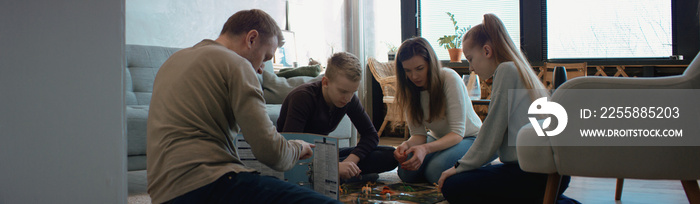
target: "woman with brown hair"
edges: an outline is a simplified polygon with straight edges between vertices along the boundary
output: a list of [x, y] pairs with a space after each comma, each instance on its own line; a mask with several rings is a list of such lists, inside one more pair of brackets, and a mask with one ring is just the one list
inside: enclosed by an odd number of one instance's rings
[[399, 177], [405, 182], [425, 182], [436, 183], [443, 171], [451, 167], [472, 145], [482, 123], [476, 114], [468, 97], [466, 87], [461, 78], [455, 71], [449, 68], [443, 68], [430, 44], [422, 37], [414, 37], [403, 42], [396, 55], [397, 90], [396, 99], [398, 106], [405, 117], [410, 131], [411, 137], [396, 148], [394, 155], [401, 167], [398, 171]]

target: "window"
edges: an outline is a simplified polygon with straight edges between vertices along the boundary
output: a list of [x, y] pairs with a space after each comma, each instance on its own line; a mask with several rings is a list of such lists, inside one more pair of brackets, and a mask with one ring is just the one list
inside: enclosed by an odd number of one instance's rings
[[310, 58], [317, 61], [325, 68], [327, 60], [333, 53], [346, 50], [346, 46], [343, 42], [346, 40], [345, 33], [348, 27], [344, 20], [345, 15], [344, 10], [344, 1], [307, 0], [288, 0], [289, 8], [288, 14], [289, 24], [289, 29], [295, 33], [296, 43], [296, 56], [299, 66], [308, 65]]
[[401, 19], [400, 0], [379, 0], [377, 1], [365, 1], [366, 4], [363, 10], [364, 14], [363, 24], [365, 55], [368, 57], [373, 57], [382, 62], [388, 61], [388, 52], [396, 52], [396, 50], [401, 43]]
[[649, 0], [590, 0], [586, 1], [572, 0], [549, 0], [547, 4], [547, 59], [603, 58], [653, 58], [668, 57], [672, 55], [671, 6], [671, 1]]
[[460, 28], [472, 26], [482, 23], [484, 14], [488, 13], [492, 13], [496, 15], [501, 19], [514, 42], [516, 46], [520, 47], [520, 0], [462, 0], [440, 1], [429, 1], [425, 0], [420, 2], [420, 34], [430, 42], [440, 60], [449, 60], [449, 56], [447, 50], [439, 46], [437, 39], [445, 35], [449, 35], [454, 33], [454, 28], [446, 12], [454, 14]]

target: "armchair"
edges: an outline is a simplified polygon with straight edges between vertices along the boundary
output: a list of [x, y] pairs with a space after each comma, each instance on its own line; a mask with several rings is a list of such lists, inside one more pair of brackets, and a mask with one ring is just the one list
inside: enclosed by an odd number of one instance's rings
[[[700, 203], [700, 192], [697, 181], [700, 177], [700, 160], [696, 159], [700, 152], [700, 147], [694, 146], [626, 146], [622, 147], [604, 146], [567, 146], [557, 145], [557, 137], [538, 137], [534, 128], [529, 124], [521, 128], [517, 137], [517, 152], [520, 166], [523, 171], [550, 174], [545, 195], [544, 203], [553, 203], [556, 199], [560, 175], [613, 178], [618, 178], [618, 194], [615, 199], [620, 197], [622, 178], [680, 180], [690, 203]], [[591, 100], [589, 96], [572, 94], [572, 89], [700, 89], [700, 55], [697, 55], [682, 75], [666, 77], [644, 78], [583, 77], [572, 79], [561, 85], [551, 97], [551, 101], [558, 102], [576, 100], [584, 101]], [[633, 104], [641, 98], [649, 97], [647, 95], [633, 98], [625, 98], [623, 103]], [[609, 100], [604, 98], [595, 100]]]
[[[383, 93], [383, 101], [387, 107], [386, 115], [382, 124], [378, 132], [378, 134], [380, 137], [386, 127], [388, 121], [392, 121], [404, 124], [404, 119], [400, 117], [400, 114], [394, 99], [396, 92], [396, 72], [395, 74], [396, 67], [393, 61], [383, 63], [378, 61], [374, 58], [369, 58], [367, 64], [374, 77], [380, 85]], [[408, 139], [408, 131], [404, 131], [404, 139]]]

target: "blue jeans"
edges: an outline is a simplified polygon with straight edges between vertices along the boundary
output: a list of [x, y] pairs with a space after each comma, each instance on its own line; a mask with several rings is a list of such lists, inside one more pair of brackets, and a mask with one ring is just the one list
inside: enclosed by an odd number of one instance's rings
[[[443, 184], [441, 191], [449, 203], [542, 203], [548, 175], [544, 174], [524, 172], [520, 168], [517, 162], [513, 162], [482, 167], [478, 169], [462, 172], [447, 178]], [[559, 192], [563, 193], [566, 189], [570, 181], [570, 176], [563, 176], [560, 187]], [[578, 203], [578, 201], [569, 198], [560, 194], [557, 203]]]
[[[454, 166], [457, 161], [463, 157], [474, 142], [475, 137], [471, 136], [470, 137], [466, 137], [459, 143], [449, 148], [436, 152], [431, 153], [426, 155], [421, 166], [415, 171], [410, 171], [400, 168], [397, 170], [399, 178], [404, 182], [413, 183], [425, 182], [432, 183], [437, 183], [440, 177], [442, 172]], [[427, 142], [433, 142], [435, 139], [427, 135]], [[412, 158], [412, 154], [409, 154], [408, 159]], [[492, 160], [496, 158], [495, 155]]]
[[241, 172], [239, 173], [231, 172], [224, 175], [214, 182], [180, 196], [168, 202], [170, 204], [208, 203], [339, 203], [341, 202], [318, 193], [310, 189], [302, 187], [268, 176], [262, 176], [257, 173], [249, 172]]

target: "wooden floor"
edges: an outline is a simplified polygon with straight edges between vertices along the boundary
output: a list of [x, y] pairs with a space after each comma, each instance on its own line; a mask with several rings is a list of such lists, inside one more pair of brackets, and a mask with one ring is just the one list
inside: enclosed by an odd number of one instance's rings
[[[686, 196], [680, 181], [674, 180], [647, 180], [625, 179], [624, 182], [622, 197], [621, 201], [614, 201], [616, 179], [612, 178], [572, 177], [569, 187], [563, 195], [573, 198], [582, 203], [612, 203], [635, 204], [655, 204], [662, 203], [666, 204], [689, 203]], [[387, 146], [398, 146], [405, 140], [401, 137], [394, 137], [388, 136], [380, 138], [379, 144]]]

